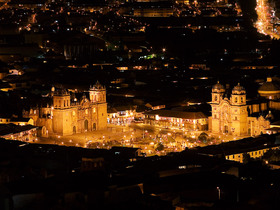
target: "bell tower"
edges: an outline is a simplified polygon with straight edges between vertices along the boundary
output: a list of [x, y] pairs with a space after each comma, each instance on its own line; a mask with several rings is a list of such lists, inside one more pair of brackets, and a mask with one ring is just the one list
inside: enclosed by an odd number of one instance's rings
[[89, 88], [91, 89], [89, 91], [90, 101], [93, 103], [106, 103], [106, 91], [105, 87], [100, 84], [98, 80], [95, 85]]
[[60, 135], [71, 135], [72, 133], [72, 128], [71, 124], [72, 120], [71, 109], [70, 98], [70, 94], [65, 89], [61, 89], [56, 91], [55, 90], [53, 97], [53, 130], [55, 134]]
[[232, 134], [238, 136], [247, 135], [247, 118], [248, 114], [247, 112], [246, 97], [246, 93], [245, 88], [238, 83], [239, 84], [232, 89], [231, 99], [231, 107], [232, 127]]
[[237, 106], [246, 105], [246, 92], [244, 88], [244, 87], [241, 86], [239, 82], [238, 85], [233, 88], [231, 96], [231, 104]]
[[92, 112], [94, 116], [93, 116], [96, 121], [93, 126], [94, 131], [95, 130], [99, 130], [106, 129], [107, 127], [107, 111], [106, 92], [106, 88], [103, 86], [97, 81], [95, 85], [92, 87], [90, 87], [89, 94], [90, 101], [92, 104]]
[[218, 104], [222, 101], [224, 93], [225, 93], [225, 89], [223, 85], [219, 83], [219, 82], [218, 80], [217, 84], [215, 84], [212, 88], [212, 104]]
[[219, 83], [219, 80], [212, 88], [212, 100], [211, 104], [212, 112], [212, 119], [211, 124], [212, 132], [214, 133], [218, 133], [220, 132], [221, 122], [221, 113], [220, 104], [223, 100], [223, 97], [225, 93], [225, 89], [223, 85]]
[[70, 108], [70, 94], [65, 90], [59, 90], [55, 92], [54, 91], [53, 99], [53, 103], [54, 109], [65, 109]]

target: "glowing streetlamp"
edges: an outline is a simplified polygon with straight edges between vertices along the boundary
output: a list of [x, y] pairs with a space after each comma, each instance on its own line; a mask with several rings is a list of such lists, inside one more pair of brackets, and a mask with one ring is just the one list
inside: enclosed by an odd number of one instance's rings
[[218, 193], [218, 197], [220, 201], [221, 198], [221, 191], [219, 187], [217, 187]]

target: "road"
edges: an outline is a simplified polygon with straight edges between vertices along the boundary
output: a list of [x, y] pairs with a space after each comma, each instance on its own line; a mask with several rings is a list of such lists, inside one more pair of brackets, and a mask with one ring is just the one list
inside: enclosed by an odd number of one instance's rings
[[10, 0], [6, 0], [2, 2], [0, 3], [2, 3], [0, 7], [0, 11], [1, 10], [5, 8], [8, 7], [8, 2], [9, 4]]
[[267, 0], [256, 0], [257, 6], [256, 5], [256, 10], [258, 17], [258, 19], [256, 23], [255, 22], [255, 26], [258, 30], [258, 32], [263, 34], [268, 35], [272, 38], [279, 39], [280, 37], [280, 35], [278, 31], [274, 29], [273, 25], [277, 22], [279, 21], [277, 17], [275, 17], [275, 11], [270, 6]]

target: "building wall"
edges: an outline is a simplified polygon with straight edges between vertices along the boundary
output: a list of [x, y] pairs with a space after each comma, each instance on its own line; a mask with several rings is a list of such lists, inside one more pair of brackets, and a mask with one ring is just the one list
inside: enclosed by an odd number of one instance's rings
[[[255, 117], [248, 117], [248, 114], [246, 102], [246, 93], [244, 89], [240, 86], [235, 86], [242, 89], [233, 90], [232, 94], [230, 98], [224, 97], [224, 89], [221, 93], [220, 90], [213, 89], [211, 106], [212, 108], [212, 116], [211, 128], [212, 133], [219, 134], [228, 134], [237, 136], [256, 135], [260, 135], [261, 133], [265, 133], [265, 129], [269, 128], [270, 125], [269, 122], [262, 117], [257, 118]], [[250, 110], [253, 112], [258, 112], [267, 108], [266, 104], [262, 104], [254, 105], [256, 104], [250, 106]]]
[[136, 8], [134, 11], [134, 16], [137, 17], [169, 17], [173, 15], [173, 8], [160, 8], [162, 9], [156, 8], [158, 9], [152, 8], [140, 8], [142, 9]]
[[106, 129], [107, 127], [107, 103], [103, 103], [101, 104], [97, 104], [97, 129], [99, 130]]
[[[268, 148], [257, 150], [246, 152], [245, 153], [249, 154], [251, 158], [259, 158], [263, 156], [269, 149], [279, 149], [279, 146], [275, 146], [277, 147], [269, 148]], [[243, 163], [243, 161], [244, 153], [238, 153], [236, 154], [232, 154], [226, 155], [225, 159], [226, 158], [228, 160], [236, 161], [242, 163]]]
[[57, 134], [64, 135], [69, 135], [73, 134], [72, 125], [72, 109], [70, 108], [68, 109], [54, 109], [53, 114], [53, 132]]
[[104, 87], [99, 86], [99, 87], [94, 89], [90, 91], [90, 100], [83, 96], [80, 102], [71, 103], [69, 94], [65, 92], [53, 96], [53, 106], [49, 107], [30, 109], [30, 111], [26, 111], [22, 114], [26, 117], [29, 117], [33, 119], [36, 126], [44, 127], [44, 135], [54, 134], [57, 135], [71, 135], [77, 133], [82, 133], [90, 131], [106, 129], [107, 127], [107, 110], [106, 95], [106, 91]]

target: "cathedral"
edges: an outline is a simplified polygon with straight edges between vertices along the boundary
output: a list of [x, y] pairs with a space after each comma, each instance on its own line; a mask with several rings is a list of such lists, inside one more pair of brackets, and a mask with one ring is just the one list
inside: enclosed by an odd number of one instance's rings
[[212, 102], [211, 100], [212, 115], [209, 119], [209, 127], [213, 134], [228, 134], [236, 136], [252, 136], [259, 135], [266, 132], [266, 128], [267, 130], [270, 126], [270, 122], [262, 116], [258, 117], [254, 117], [248, 116], [248, 108], [246, 102], [246, 92], [244, 88], [239, 84], [233, 88], [231, 94], [226, 94], [226, 90], [223, 85], [218, 82], [212, 88]]
[[90, 131], [106, 129], [107, 127], [107, 114], [106, 91], [105, 87], [98, 82], [92, 87], [90, 87], [89, 94], [89, 99], [84, 94], [79, 101], [75, 98], [71, 99], [70, 93], [64, 89], [60, 89], [56, 90], [53, 88], [51, 92], [52, 105], [48, 105], [45, 107], [31, 109], [28, 111], [24, 111], [24, 116], [26, 117], [33, 118], [35, 126], [40, 126], [42, 130], [41, 136], [56, 135], [62, 135], [60, 136], [69, 135]]

